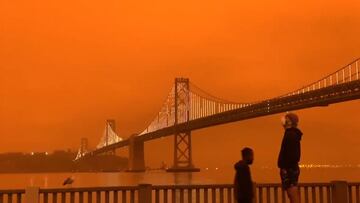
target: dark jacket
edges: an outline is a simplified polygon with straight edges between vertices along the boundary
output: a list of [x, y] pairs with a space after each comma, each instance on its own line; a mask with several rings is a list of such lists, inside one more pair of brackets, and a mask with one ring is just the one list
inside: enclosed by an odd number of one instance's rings
[[253, 185], [249, 166], [243, 161], [240, 161], [236, 163], [234, 167], [236, 171], [235, 178], [234, 182], [235, 194], [234, 193], [236, 199], [239, 203], [246, 202], [250, 202], [253, 197]]
[[298, 162], [300, 161], [301, 151], [301, 147], [300, 143], [302, 135], [302, 133], [298, 128], [292, 127], [294, 128], [289, 128], [285, 130], [285, 133], [283, 138], [279, 155], [278, 160], [278, 167], [283, 169], [290, 168], [297, 168], [298, 166]]

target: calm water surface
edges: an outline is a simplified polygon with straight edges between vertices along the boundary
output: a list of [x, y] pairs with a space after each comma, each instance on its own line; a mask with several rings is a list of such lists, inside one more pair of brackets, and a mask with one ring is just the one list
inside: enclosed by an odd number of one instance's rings
[[[163, 171], [154, 171], [142, 173], [127, 173], [123, 172], [105, 173], [50, 173], [46, 174], [42, 173], [24, 174], [0, 174], [0, 188], [3, 189], [24, 188], [28, 186], [38, 186], [42, 188], [62, 188], [62, 183], [68, 176], [74, 176], [75, 180], [72, 187], [93, 187], [104, 186], [137, 185], [141, 183], [148, 183], [156, 185], [191, 184], [227, 184], [232, 183], [234, 174], [233, 170], [229, 168], [227, 169], [202, 169], [202, 171], [197, 173], [167, 173]], [[352, 182], [360, 182], [360, 168], [340, 168], [336, 169], [302, 169], [300, 179], [301, 182], [328, 182], [334, 180], [344, 180]], [[277, 169], [268, 169], [252, 168], [252, 175], [254, 180], [259, 183], [275, 183], [279, 182], [278, 171]]]

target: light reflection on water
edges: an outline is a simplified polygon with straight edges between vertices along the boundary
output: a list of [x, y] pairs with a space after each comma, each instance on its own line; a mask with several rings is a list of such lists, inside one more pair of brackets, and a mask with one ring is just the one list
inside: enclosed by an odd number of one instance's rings
[[[154, 171], [142, 173], [126, 173], [122, 172], [108, 173], [50, 173], [46, 174], [42, 173], [34, 174], [0, 174], [0, 189], [24, 188], [28, 186], [38, 186], [42, 188], [61, 188], [64, 180], [70, 176], [74, 176], [75, 180], [74, 183], [71, 187], [91, 187], [108, 186], [131, 185], [137, 185], [143, 183], [147, 183], [155, 185], [171, 185], [175, 184], [179, 185], [196, 184], [230, 184], [233, 182], [234, 170], [230, 169], [208, 170], [203, 170], [198, 173], [168, 173], [161, 171]], [[300, 182], [328, 182], [334, 180], [345, 180], [351, 182], [360, 182], [360, 168], [337, 168], [335, 169], [301, 169]], [[252, 168], [252, 176], [254, 180], [259, 183], [264, 183], [268, 182], [275, 183], [279, 183], [278, 170], [276, 169], [268, 169]]]

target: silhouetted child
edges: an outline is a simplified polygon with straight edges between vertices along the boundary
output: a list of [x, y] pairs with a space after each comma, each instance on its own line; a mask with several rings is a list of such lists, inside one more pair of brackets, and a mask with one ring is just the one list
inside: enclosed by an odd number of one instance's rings
[[249, 164], [250, 166], [253, 162], [254, 158], [254, 154], [252, 149], [247, 147], [241, 150], [242, 157], [242, 160], [241, 160], [234, 165], [236, 171], [234, 183], [234, 187], [235, 191], [234, 190], [235, 200], [239, 203], [252, 203], [253, 198], [254, 196], [253, 185]]

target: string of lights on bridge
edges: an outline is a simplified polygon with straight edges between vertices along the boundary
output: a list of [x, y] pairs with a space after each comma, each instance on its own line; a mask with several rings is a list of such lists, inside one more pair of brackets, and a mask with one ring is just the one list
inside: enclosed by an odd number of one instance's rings
[[[261, 101], [249, 102], [231, 102], [211, 95], [194, 84], [189, 82], [189, 86], [176, 87], [176, 84], [172, 87], [159, 111], [154, 118], [149, 124], [138, 136], [143, 136], [150, 133], [158, 131], [162, 129], [171, 127], [175, 125], [184, 123], [213, 116], [231, 111], [238, 110], [254, 105], [266, 102], [269, 104], [270, 99], [266, 99]], [[314, 82], [304, 86], [298, 89], [272, 99], [284, 98], [308, 93], [329, 87], [335, 86], [360, 80], [359, 63], [360, 58], [356, 60], [334, 72]], [[98, 149], [123, 141], [111, 128], [107, 123], [106, 125], [104, 133], [96, 149]], [[80, 158], [89, 152], [80, 149], [77, 158]], [[178, 96], [178, 102], [182, 102], [180, 105], [176, 103], [176, 96]]]

